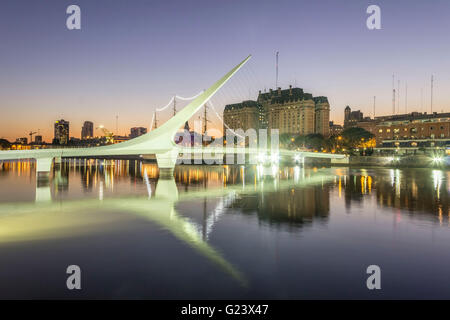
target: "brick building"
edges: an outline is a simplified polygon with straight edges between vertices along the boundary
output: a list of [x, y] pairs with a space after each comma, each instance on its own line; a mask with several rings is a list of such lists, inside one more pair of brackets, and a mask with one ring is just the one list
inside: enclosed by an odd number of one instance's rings
[[356, 126], [364, 129], [374, 134], [378, 147], [429, 147], [450, 145], [450, 113], [435, 113], [431, 114], [415, 112], [408, 114], [375, 117], [375, 119], [367, 119], [357, 122]]

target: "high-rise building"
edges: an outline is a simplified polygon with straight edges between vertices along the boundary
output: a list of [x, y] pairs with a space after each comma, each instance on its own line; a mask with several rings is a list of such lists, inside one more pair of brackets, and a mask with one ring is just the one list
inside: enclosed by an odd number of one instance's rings
[[94, 133], [94, 129], [93, 122], [89, 121], [85, 121], [82, 128], [81, 135], [81, 139], [84, 140], [93, 138]]
[[330, 135], [335, 136], [336, 136], [342, 133], [343, 129], [344, 128], [340, 125], [336, 124], [332, 121], [330, 121], [329, 124]]
[[21, 144], [25, 145], [28, 144], [28, 138], [24, 137], [20, 138], [17, 138], [16, 140], [16, 144]]
[[260, 90], [257, 101], [245, 101], [241, 103], [226, 106], [224, 112], [224, 123], [232, 129], [243, 129], [244, 131], [250, 128], [259, 129], [259, 128], [278, 129], [280, 134], [284, 133], [305, 135], [314, 133], [318, 133], [328, 137], [329, 133], [329, 120], [330, 106], [327, 97], [313, 97], [312, 94], [306, 93], [300, 88], [293, 88], [289, 85], [289, 89], [283, 90], [280, 88], [262, 93]]
[[224, 128], [223, 134], [226, 135], [227, 126], [233, 130], [241, 129], [245, 131], [249, 129], [253, 129], [257, 130], [264, 127], [264, 110], [262, 105], [255, 101], [251, 100], [247, 100], [240, 103], [226, 105], [223, 116], [224, 122]]
[[321, 134], [324, 136], [330, 136], [329, 116], [330, 118], [330, 106], [327, 97], [320, 96], [313, 98], [315, 105], [315, 127], [314, 132]]
[[64, 145], [68, 144], [69, 140], [69, 122], [62, 119], [60, 120], [55, 121], [54, 128], [54, 143], [57, 144]]
[[35, 144], [42, 144], [43, 140], [42, 136], [40, 135], [36, 135], [35, 138]]
[[356, 125], [358, 121], [362, 121], [364, 118], [363, 114], [360, 110], [354, 111], [353, 112], [349, 106], [347, 106], [344, 111], [344, 128], [346, 128], [356, 126]]
[[143, 127], [134, 127], [130, 129], [130, 138], [135, 138], [139, 136], [143, 135], [147, 133], [147, 128]]

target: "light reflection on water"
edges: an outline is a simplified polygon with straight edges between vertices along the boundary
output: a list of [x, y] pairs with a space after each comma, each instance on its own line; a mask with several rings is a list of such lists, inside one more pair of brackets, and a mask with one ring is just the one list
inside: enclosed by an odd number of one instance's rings
[[[88, 298], [413, 298], [450, 297], [450, 280], [446, 272], [450, 264], [449, 204], [450, 172], [430, 169], [318, 168], [287, 167], [267, 168], [248, 166], [177, 166], [174, 180], [158, 180], [158, 166], [137, 161], [105, 160], [67, 160], [54, 170], [50, 183], [36, 184], [34, 163], [29, 161], [3, 162], [0, 167], [0, 254], [4, 262], [0, 267], [0, 297], [13, 298], [83, 297]], [[66, 268], [70, 264], [80, 264], [86, 278], [83, 293], [75, 295], [64, 288]], [[379, 264], [383, 273], [383, 291], [375, 293], [365, 288], [365, 268], [370, 264]], [[27, 269], [37, 265], [42, 275], [37, 279]], [[434, 273], [425, 272], [432, 265]]]

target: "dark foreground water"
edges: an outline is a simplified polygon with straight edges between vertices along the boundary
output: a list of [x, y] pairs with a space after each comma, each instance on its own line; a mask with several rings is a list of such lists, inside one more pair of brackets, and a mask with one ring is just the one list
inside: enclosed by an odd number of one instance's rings
[[[131, 161], [72, 161], [65, 162], [53, 174], [49, 184], [36, 182], [33, 162], [4, 162], [0, 167], [0, 298], [130, 298], [233, 299], [246, 298], [291, 299], [326, 298], [450, 298], [450, 242], [449, 213], [450, 172], [428, 169], [285, 168], [274, 169], [275, 177], [254, 167], [194, 166], [177, 166], [175, 180], [157, 180], [157, 166]], [[66, 286], [66, 267], [77, 264], [81, 269], [81, 290], [68, 290]], [[366, 267], [377, 264], [381, 269], [381, 290], [368, 290]]]

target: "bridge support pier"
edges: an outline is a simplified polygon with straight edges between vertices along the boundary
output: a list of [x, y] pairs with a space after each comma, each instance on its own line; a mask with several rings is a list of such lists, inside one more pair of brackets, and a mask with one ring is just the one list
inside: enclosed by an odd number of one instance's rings
[[56, 168], [60, 169], [62, 164], [62, 158], [60, 157], [56, 157], [52, 159], [54, 160], [53, 163], [54, 168]]
[[174, 168], [177, 160], [178, 155], [178, 151], [174, 148], [175, 149], [160, 154], [156, 154], [156, 157], [159, 170], [159, 178], [162, 179], [173, 179]]
[[36, 159], [36, 176], [38, 185], [40, 185], [44, 184], [49, 181], [50, 173], [53, 160], [53, 158], [40, 158]]
[[51, 192], [49, 183], [48, 182], [44, 185], [37, 184], [36, 188], [35, 201], [36, 202], [47, 202], [51, 201]]

